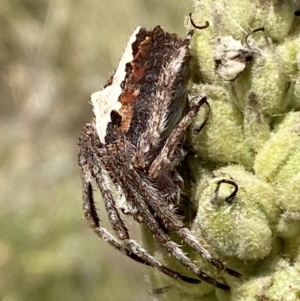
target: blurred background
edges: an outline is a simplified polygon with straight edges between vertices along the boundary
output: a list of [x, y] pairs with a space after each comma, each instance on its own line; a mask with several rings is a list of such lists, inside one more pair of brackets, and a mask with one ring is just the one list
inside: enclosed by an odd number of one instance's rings
[[[0, 175], [0, 301], [37, 300], [122, 300], [150, 300], [148, 277], [148, 269], [126, 258], [98, 239], [87, 226], [83, 216], [81, 200], [81, 184], [79, 170], [77, 166], [77, 138], [82, 127], [92, 119], [92, 108], [89, 102], [90, 94], [100, 89], [116, 67], [128, 38], [137, 25], [142, 25], [150, 29], [159, 23], [165, 30], [172, 31], [184, 36], [185, 32], [183, 24], [184, 17], [192, 10], [191, 1], [184, 0], [17, 0], [0, 0], [0, 94], [0, 130], [1, 134], [0, 153], [1, 166]], [[134, 238], [141, 242], [138, 226], [132, 223], [131, 228]], [[107, 226], [106, 214], [98, 201], [103, 223]]]

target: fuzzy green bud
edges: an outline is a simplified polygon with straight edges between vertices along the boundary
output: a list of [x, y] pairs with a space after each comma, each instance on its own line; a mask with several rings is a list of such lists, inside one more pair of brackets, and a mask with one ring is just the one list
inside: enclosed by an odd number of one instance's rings
[[[288, 262], [283, 260], [279, 260], [275, 273], [269, 273], [266, 275], [254, 278], [240, 286], [238, 286], [233, 289], [231, 301], [244, 301], [271, 300], [273, 301], [278, 300], [295, 301], [299, 300], [300, 286], [300, 273], [295, 267], [291, 266]], [[286, 284], [288, 280], [289, 285]]]
[[209, 99], [211, 111], [207, 124], [197, 136], [193, 134], [194, 130], [201, 125], [207, 116], [207, 111], [203, 110], [198, 114], [194, 123], [191, 127], [190, 144], [192, 144], [195, 152], [205, 160], [210, 160], [216, 162], [239, 162], [247, 166], [252, 166], [254, 158], [250, 149], [247, 145], [244, 139], [243, 128], [243, 120], [241, 112], [229, 101], [230, 97], [229, 93], [221, 87], [207, 85], [207, 86], [202, 85], [200, 89], [201, 93], [205, 93]]
[[[286, 167], [282, 167], [283, 165], [294, 152], [295, 150], [295, 146], [300, 144], [299, 128], [300, 112], [292, 112], [288, 114], [283, 122], [271, 136], [259, 153], [256, 156], [254, 165], [254, 169], [257, 175], [261, 176], [268, 180], [273, 180], [276, 175], [280, 169], [280, 167], [285, 169], [289, 173], [291, 172], [290, 169], [298, 168], [297, 166], [290, 164], [290, 168]], [[282, 176], [284, 178], [289, 175], [285, 174]]]
[[[198, 200], [199, 206], [196, 218], [193, 227], [200, 227], [205, 239], [216, 251], [224, 256], [237, 257], [238, 259], [247, 260], [257, 259], [266, 257], [270, 252], [272, 244], [272, 233], [268, 219], [265, 213], [265, 209], [258, 199], [259, 193], [253, 195], [254, 183], [249, 183], [243, 186], [243, 182], [233, 178], [230, 173], [225, 173], [226, 169], [216, 173], [217, 177], [212, 179], [204, 178], [200, 181], [204, 181], [206, 185], [200, 184], [194, 188], [193, 197]], [[225, 179], [233, 179], [237, 184], [239, 188], [238, 193], [233, 200], [227, 200], [234, 188], [230, 183], [222, 183], [217, 189], [218, 181]], [[198, 189], [205, 187], [204, 189]]]

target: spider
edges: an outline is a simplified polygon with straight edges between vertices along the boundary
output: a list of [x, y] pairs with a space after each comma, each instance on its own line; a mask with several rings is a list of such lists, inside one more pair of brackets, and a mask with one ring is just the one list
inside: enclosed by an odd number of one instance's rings
[[[191, 283], [199, 283], [201, 279], [221, 289], [228, 290], [228, 286], [217, 281], [199, 269], [174, 241], [170, 237], [171, 232], [175, 233], [199, 254], [216, 267], [234, 276], [239, 277], [239, 273], [227, 267], [220, 261], [216, 259], [198, 242], [196, 238], [184, 224], [183, 219], [176, 211], [176, 207], [179, 203], [183, 181], [178, 171], [178, 166], [185, 156], [183, 148], [187, 128], [203, 104], [207, 103], [206, 97], [199, 97], [189, 109], [188, 107], [187, 92], [187, 83], [189, 79], [189, 70], [190, 56], [188, 47], [190, 42], [190, 38], [182, 39], [175, 35], [164, 31], [158, 26], [151, 31], [138, 27], [132, 35], [117, 69], [102, 91], [97, 92], [92, 95], [95, 119], [84, 127], [79, 138], [79, 164], [82, 174], [83, 196], [83, 205], [84, 213], [89, 225], [97, 235], [116, 249], [138, 262], [152, 267], [172, 278]], [[129, 232], [120, 214], [129, 214], [138, 222], [146, 225], [158, 241], [171, 255], [200, 279], [185, 276], [167, 267], [156, 259], [135, 241], [130, 238]], [[93, 193], [93, 182], [95, 182], [102, 195], [106, 211], [115, 236], [101, 226], [99, 217], [97, 213]]]

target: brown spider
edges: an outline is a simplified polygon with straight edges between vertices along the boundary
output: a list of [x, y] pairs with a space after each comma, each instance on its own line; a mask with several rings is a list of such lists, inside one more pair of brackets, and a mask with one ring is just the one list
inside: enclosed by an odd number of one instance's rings
[[[200, 108], [206, 101], [206, 97], [200, 98], [188, 110], [187, 87], [189, 76], [190, 55], [189, 50], [190, 37], [184, 39], [164, 31], [158, 26], [151, 31], [138, 27], [132, 35], [117, 69], [102, 91], [92, 94], [92, 102], [96, 119], [84, 127], [79, 139], [79, 165], [82, 172], [83, 194], [83, 207], [88, 224], [98, 236], [123, 253], [136, 261], [155, 268], [170, 277], [192, 283], [199, 283], [200, 280], [185, 276], [165, 266], [152, 256], [130, 237], [129, 233], [119, 213], [130, 214], [138, 223], [144, 223], [154, 235], [160, 244], [177, 260], [201, 279], [222, 289], [230, 289], [227, 285], [219, 282], [199, 269], [174, 241], [170, 238], [170, 232], [174, 232], [185, 242], [204, 258], [218, 268], [234, 276], [241, 276], [238, 272], [228, 268], [220, 261], [216, 259], [199, 243], [194, 235], [184, 225], [182, 217], [174, 211], [179, 203], [183, 180], [178, 172], [177, 167], [186, 155], [183, 149], [186, 130]], [[93, 196], [93, 182], [95, 182], [101, 192], [109, 220], [116, 237], [109, 233], [105, 228], [101, 227]]]

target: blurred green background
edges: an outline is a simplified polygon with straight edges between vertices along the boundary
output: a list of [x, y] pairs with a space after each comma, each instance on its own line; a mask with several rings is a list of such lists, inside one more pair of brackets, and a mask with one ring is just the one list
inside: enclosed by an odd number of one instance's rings
[[[100, 89], [117, 65], [128, 37], [138, 24], [150, 28], [159, 24], [169, 31], [185, 34], [183, 23], [184, 17], [193, 8], [190, 0], [90, 0], [86, 1], [70, 0], [0, 0], [0, 89], [1, 93], [0, 110], [0, 129], [1, 133], [0, 156], [1, 160], [0, 183], [0, 300], [6, 301], [33, 300], [150, 300], [147, 268], [128, 259], [101, 241], [89, 230], [83, 217], [81, 201], [81, 185], [77, 159], [77, 138], [81, 128], [92, 119], [92, 110], [89, 100], [90, 94]], [[141, 240], [138, 227], [129, 221], [134, 238]], [[107, 217], [99, 201], [103, 223], [107, 227]]]

